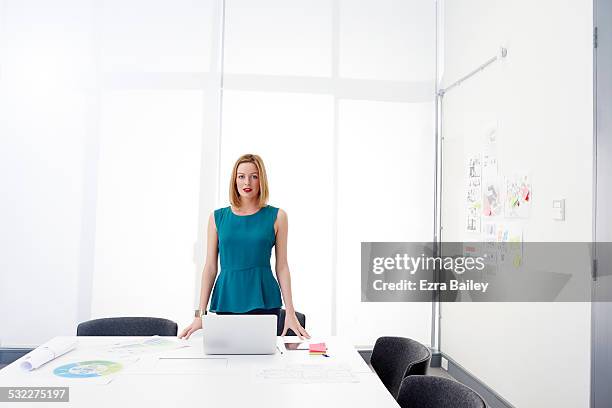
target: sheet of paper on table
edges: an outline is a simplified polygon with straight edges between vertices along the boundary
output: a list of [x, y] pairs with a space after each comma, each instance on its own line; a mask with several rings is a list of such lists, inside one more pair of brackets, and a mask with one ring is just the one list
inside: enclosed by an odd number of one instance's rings
[[129, 368], [126, 372], [127, 375], [136, 374], [158, 375], [177, 374], [199, 374], [216, 373], [227, 370], [229, 366], [227, 358], [211, 356], [192, 356], [180, 357], [164, 357], [144, 359]]
[[190, 347], [190, 345], [184, 342], [179, 342], [178, 340], [170, 339], [158, 336], [153, 336], [143, 340], [119, 342], [104, 346], [100, 349], [104, 354], [118, 358], [126, 358], [133, 357], [145, 354], [165, 352], [186, 347]]
[[15, 366], [8, 367], [2, 370], [11, 370], [11, 378], [26, 386], [79, 386], [106, 385], [113, 381], [117, 376], [122, 374], [125, 368], [135, 363], [139, 359], [109, 359], [99, 354], [92, 353], [91, 349], [81, 350], [77, 349], [43, 365], [37, 369], [30, 371], [24, 371]]
[[268, 383], [297, 384], [338, 383], [355, 383], [360, 381], [358, 377], [346, 366], [341, 364], [288, 364], [282, 367], [270, 367], [257, 370], [255, 376], [257, 382]]
[[141, 356], [180, 349], [189, 346], [185, 343], [157, 336], [144, 339], [115, 342], [99, 345], [88, 345], [78, 344], [75, 349], [30, 371], [23, 371], [15, 368], [15, 374], [23, 384], [40, 384], [52, 386], [106, 385], [140, 360]]

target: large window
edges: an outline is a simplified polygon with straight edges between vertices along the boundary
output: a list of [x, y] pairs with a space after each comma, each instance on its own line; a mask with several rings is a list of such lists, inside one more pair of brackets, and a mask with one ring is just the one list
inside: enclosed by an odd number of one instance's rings
[[296, 307], [307, 314], [308, 330], [319, 335], [338, 334], [347, 337], [355, 344], [371, 345], [380, 334], [408, 335], [426, 343], [430, 342], [431, 304], [373, 304], [360, 302], [360, 241], [430, 241], [433, 234], [433, 198], [435, 38], [435, 4], [427, 2], [318, 0], [310, 2], [279, 0], [262, 1], [226, 0], [225, 16], [223, 116], [221, 136], [221, 192], [219, 205], [227, 205], [226, 185], [232, 163], [241, 153], [254, 152], [265, 158], [270, 176], [272, 204], [286, 209], [290, 219], [289, 256]]
[[201, 256], [196, 256], [200, 217], [200, 199], [201, 181], [203, 149], [208, 147], [205, 140], [217, 138], [208, 122], [207, 110], [212, 110], [208, 96], [213, 76], [219, 14], [217, 1], [111, 1], [102, 1], [94, 10], [94, 17], [99, 76], [99, 119], [95, 244], [91, 299], [91, 317], [126, 315], [146, 315], [170, 318], [184, 325], [190, 320], [197, 283], [193, 276]]

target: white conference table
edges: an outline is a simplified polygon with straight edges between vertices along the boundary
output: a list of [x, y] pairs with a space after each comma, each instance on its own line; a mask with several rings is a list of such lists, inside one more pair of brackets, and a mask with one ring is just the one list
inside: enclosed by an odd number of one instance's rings
[[[78, 340], [77, 348], [31, 372], [26, 372], [18, 366], [25, 356], [0, 370], [0, 387], [68, 386], [70, 402], [20, 402], [12, 405], [0, 402], [0, 406], [35, 407], [107, 407], [116, 406], [139, 407], [193, 407], [197, 406], [216, 407], [297, 407], [320, 408], [337, 406], [382, 408], [399, 406], [376, 375], [372, 372], [353, 346], [338, 337], [321, 339], [327, 343], [329, 357], [309, 355], [308, 350], [288, 350], [271, 355], [224, 355], [208, 356], [204, 354], [202, 338], [198, 337], [184, 341], [189, 347], [153, 354], [140, 355], [137, 361], [128, 364], [106, 384], [86, 379], [64, 379], [53, 375], [53, 370], [60, 366], [78, 361], [102, 359], [93, 351], [107, 344], [146, 339], [138, 337], [74, 337]], [[340, 370], [351, 375], [350, 380], [321, 381], [319, 377], [313, 380], [279, 379], [264, 375], [298, 367], [317, 370]], [[285, 342], [297, 340], [289, 337], [285, 337]]]

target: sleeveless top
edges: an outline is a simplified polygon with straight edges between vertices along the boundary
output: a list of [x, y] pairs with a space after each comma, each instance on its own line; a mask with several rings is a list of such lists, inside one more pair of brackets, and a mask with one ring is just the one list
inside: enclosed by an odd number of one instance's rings
[[274, 224], [277, 218], [278, 208], [267, 205], [252, 215], [239, 216], [233, 213], [230, 206], [213, 211], [218, 237], [218, 248], [221, 268], [213, 289], [210, 306], [210, 312], [232, 312], [236, 313], [245, 312], [255, 309], [265, 309], [280, 308], [282, 303], [279, 285], [272, 272], [270, 263], [271, 251], [275, 243]]

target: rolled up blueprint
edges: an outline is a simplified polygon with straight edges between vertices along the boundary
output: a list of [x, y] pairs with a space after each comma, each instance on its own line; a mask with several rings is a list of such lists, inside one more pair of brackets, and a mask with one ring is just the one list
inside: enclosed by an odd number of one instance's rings
[[62, 355], [75, 348], [77, 343], [76, 339], [70, 338], [55, 338], [39, 347], [28, 354], [26, 358], [21, 362], [20, 366], [23, 370], [30, 371], [36, 369], [46, 363]]

